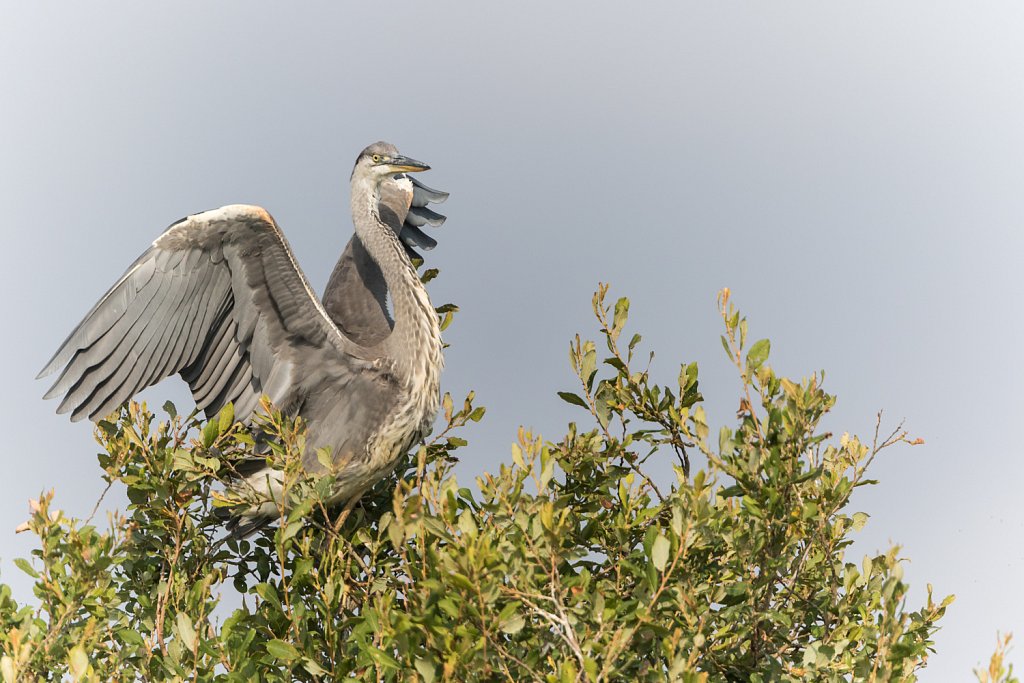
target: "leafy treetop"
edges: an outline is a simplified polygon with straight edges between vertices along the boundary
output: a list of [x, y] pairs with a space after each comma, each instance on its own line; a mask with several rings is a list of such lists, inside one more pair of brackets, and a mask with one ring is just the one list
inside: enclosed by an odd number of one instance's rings
[[[216, 509], [229, 504], [217, 484], [239, 457], [253, 456], [252, 431], [234, 420], [230, 407], [208, 423], [166, 407], [169, 420], [157, 423], [146, 407], [132, 404], [98, 427], [103, 475], [111, 485], [125, 486], [131, 505], [101, 529], [56, 510], [52, 492], [34, 501], [26, 528], [39, 537], [39, 548], [17, 564], [35, 580], [36, 605], [21, 605], [0, 585], [0, 673], [5, 681], [58, 680], [326, 681], [330, 680], [515, 681], [913, 681], [931, 652], [933, 634], [952, 597], [909, 608], [899, 548], [855, 561], [847, 555], [853, 533], [866, 525], [867, 514], [849, 510], [852, 493], [870, 482], [866, 470], [879, 452], [909, 439], [899, 430], [864, 441], [845, 435], [836, 440], [819, 428], [834, 403], [817, 374], [798, 381], [777, 376], [768, 364], [769, 341], [748, 342], [747, 324], [723, 290], [719, 300], [725, 331], [721, 340], [742, 384], [736, 423], [711, 438], [694, 363], [684, 364], [672, 385], [658, 384], [637, 356], [642, 338], [626, 335], [629, 301], [608, 305], [603, 285], [592, 300], [602, 343], [575, 338], [569, 356], [580, 386], [560, 396], [581, 409], [581, 419], [553, 442], [520, 428], [509, 461], [465, 488], [453, 474], [465, 427], [485, 415], [471, 394], [458, 406], [448, 394], [443, 399], [443, 429], [361, 499], [339, 510], [325, 506], [332, 479], [304, 477], [297, 462], [305, 446], [303, 424], [267, 407], [256, 423], [273, 445], [266, 457], [287, 481], [279, 523], [250, 539], [215, 545], [222, 532]], [[675, 479], [656, 482], [649, 465], [669, 459]]]

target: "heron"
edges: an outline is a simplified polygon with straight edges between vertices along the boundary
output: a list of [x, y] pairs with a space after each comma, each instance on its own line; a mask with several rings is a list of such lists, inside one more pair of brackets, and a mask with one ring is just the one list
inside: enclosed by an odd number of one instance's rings
[[[391, 472], [403, 454], [429, 432], [439, 407], [439, 381], [443, 360], [439, 320], [412, 260], [419, 256], [412, 247], [430, 249], [437, 243], [419, 228], [445, 221], [427, 205], [444, 201], [448, 194], [428, 187], [406, 175], [429, 170], [429, 165], [402, 155], [391, 143], [376, 142], [359, 153], [351, 177], [351, 212], [355, 231], [331, 275], [322, 301], [316, 297], [280, 228], [268, 212], [257, 205], [231, 205], [189, 216], [169, 226], [90, 310], [39, 374], [40, 378], [63, 369], [44, 399], [64, 396], [56, 411], [74, 420], [103, 418], [144, 388], [177, 373], [188, 383], [197, 406], [209, 419], [230, 402], [240, 420], [250, 421], [264, 395], [284, 413], [304, 419], [308, 447], [301, 455], [302, 469], [312, 477], [332, 473], [336, 480], [329, 503], [348, 501]], [[234, 515], [228, 527], [245, 533], [280, 514], [282, 475], [258, 458], [227, 487], [257, 493], [257, 502]], [[331, 468], [317, 456], [317, 447], [329, 448]]]

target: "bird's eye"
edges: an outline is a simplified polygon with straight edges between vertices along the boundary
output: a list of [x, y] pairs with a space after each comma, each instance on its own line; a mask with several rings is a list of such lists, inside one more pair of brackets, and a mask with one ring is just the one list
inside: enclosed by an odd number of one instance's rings
[[381, 161], [381, 157], [379, 154], [375, 154], [371, 156], [374, 163], [378, 163]]

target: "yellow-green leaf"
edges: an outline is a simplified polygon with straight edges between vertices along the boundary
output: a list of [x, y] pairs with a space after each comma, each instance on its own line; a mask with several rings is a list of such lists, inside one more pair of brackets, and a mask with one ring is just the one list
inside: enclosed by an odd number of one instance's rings
[[88, 656], [80, 645], [77, 645], [69, 651], [69, 667], [71, 672], [75, 679], [80, 679], [86, 674], [89, 664]]
[[670, 544], [669, 540], [663, 535], [659, 534], [655, 539], [652, 545], [651, 552], [651, 559], [656, 568], [659, 572], [664, 570], [669, 556]]
[[234, 423], [234, 412], [233, 403], [229, 402], [221, 409], [219, 416], [219, 422], [218, 427], [221, 434], [227, 433]]
[[195, 639], [196, 635], [191, 621], [186, 614], [179, 612], [176, 617], [176, 621], [178, 634], [187, 650], [194, 651], [195, 647]]
[[4, 655], [0, 660], [0, 673], [2, 673], [4, 683], [17, 683], [17, 672], [14, 660], [8, 655]]
[[266, 642], [266, 649], [269, 654], [283, 661], [289, 662], [293, 661], [299, 657], [299, 653], [295, 647], [288, 642], [278, 639], [274, 639]]

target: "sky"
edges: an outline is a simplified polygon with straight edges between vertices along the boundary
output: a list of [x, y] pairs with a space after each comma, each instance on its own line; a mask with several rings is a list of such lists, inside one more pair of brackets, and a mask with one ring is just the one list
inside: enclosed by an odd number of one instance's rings
[[[599, 281], [632, 300], [631, 325], [657, 354], [654, 373], [672, 384], [681, 361], [698, 361], [710, 418], [724, 425], [736, 411], [738, 383], [720, 347], [715, 294], [728, 285], [755, 338], [770, 337], [775, 370], [797, 378], [825, 368], [827, 388], [840, 399], [826, 427], [870, 437], [877, 411], [927, 444], [888, 451], [873, 466], [879, 485], [859, 492], [853, 506], [872, 515], [851, 556], [902, 545], [913, 606], [923, 603], [925, 584], [958, 596], [936, 638], [937, 651], [921, 681], [963, 680], [992, 651], [997, 631], [1024, 633], [1024, 513], [1018, 500], [1024, 469], [1020, 436], [1024, 280], [1019, 263], [1024, 247], [1024, 5], [1012, 2], [548, 3], [306, 3], [218, 2], [63, 4], [1, 0], [0, 10], [0, 206], [6, 322], [0, 338], [0, 408], [8, 426], [1, 447], [0, 578], [28, 600], [30, 585], [11, 560], [29, 555], [32, 539], [13, 531], [27, 516], [27, 499], [55, 487], [60, 508], [85, 517], [102, 489], [89, 423], [71, 424], [40, 398], [49, 385], [33, 378], [81, 316], [166, 226], [184, 215], [235, 202], [264, 205], [284, 229], [307, 275], [319, 291], [351, 232], [347, 180], [357, 153], [381, 138], [434, 167], [421, 180], [451, 193], [429, 262], [443, 272], [429, 287], [433, 303], [456, 302], [461, 310], [449, 332], [443, 388], [458, 397], [474, 388], [488, 416], [466, 434], [472, 444], [458, 474], [465, 481], [505, 460], [520, 423], [556, 440], [577, 414], [554, 393], [575, 388], [566, 349], [574, 333], [595, 336], [589, 298]], [[168, 398], [187, 406], [188, 393], [176, 378], [144, 393], [156, 406]]]

